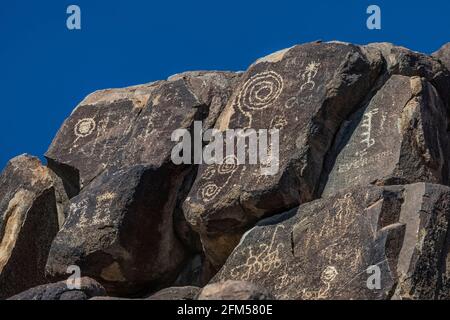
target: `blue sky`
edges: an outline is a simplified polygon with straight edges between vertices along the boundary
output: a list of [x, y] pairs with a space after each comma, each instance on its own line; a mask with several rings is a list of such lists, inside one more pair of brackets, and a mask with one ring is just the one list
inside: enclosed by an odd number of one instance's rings
[[[82, 98], [91, 92], [99, 89], [132, 85], [166, 78], [172, 74], [188, 70], [243, 70], [256, 59], [274, 51], [300, 43], [321, 39], [366, 43], [377, 41], [389, 41], [422, 52], [431, 53], [450, 40], [450, 0], [411, 1], [403, 0], [390, 1], [340, 0], [292, 1], [196, 0], [172, 1], [130, 0], [124, 1], [102, 0], [42, 1], [1, 1], [0, 10], [0, 168], [11, 158], [24, 152], [42, 157], [63, 121]], [[69, 31], [66, 27], [66, 9], [71, 3], [80, 6], [82, 13], [82, 31]], [[366, 28], [366, 8], [373, 3], [382, 8], [382, 30], [371, 31]]]

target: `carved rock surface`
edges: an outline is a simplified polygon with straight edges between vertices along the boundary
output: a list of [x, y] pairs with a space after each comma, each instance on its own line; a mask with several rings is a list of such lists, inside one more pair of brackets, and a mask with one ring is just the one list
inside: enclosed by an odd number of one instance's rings
[[[249, 281], [267, 288], [279, 299], [434, 299], [440, 297], [448, 297], [446, 261], [448, 255], [450, 206], [450, 187], [431, 184], [418, 183], [413, 185], [384, 187], [374, 186], [354, 188], [332, 196], [302, 205], [298, 209], [263, 221], [245, 235], [217, 276], [211, 281], [238, 280]], [[375, 290], [367, 285], [375, 265], [379, 270], [381, 289]]]
[[45, 265], [52, 241], [58, 230], [58, 216], [56, 203], [54, 183], [49, 170], [41, 165], [38, 159], [27, 155], [23, 155], [10, 160], [0, 177], [0, 298], [6, 298], [31, 287], [45, 283]]
[[72, 196], [103, 172], [116, 170], [138, 164], [142, 164], [159, 166], [167, 160], [175, 143], [171, 141], [171, 133], [177, 129], [189, 129], [194, 120], [203, 120], [205, 127], [211, 127], [228, 98], [236, 74], [215, 72], [193, 72], [173, 76], [170, 81], [161, 81], [129, 88], [105, 90], [93, 93], [83, 100], [64, 123], [55, 138], [46, 154], [51, 168], [64, 178]]
[[100, 296], [104, 296], [106, 293], [105, 289], [96, 281], [87, 277], [80, 278], [80, 289], [69, 289], [66, 281], [61, 281], [56, 283], [46, 284], [33, 288], [9, 298], [8, 300], [88, 300], [93, 297]]
[[338, 135], [339, 139], [333, 149], [332, 163], [326, 163], [331, 170], [322, 196], [326, 196], [355, 185], [383, 184], [408, 184], [416, 182], [427, 182], [443, 184], [448, 184], [450, 151], [447, 134], [447, 109], [432, 85], [422, 78], [393, 75], [384, 85], [367, 105], [353, 115]]
[[243, 281], [232, 281], [228, 281], [210, 284], [203, 288], [198, 297], [198, 300], [273, 300], [273, 296], [266, 290], [261, 288], [260, 287], [249, 282]]
[[111, 294], [126, 294], [159, 289], [174, 282], [188, 256], [196, 254], [201, 250], [198, 239], [178, 209], [192, 183], [189, 179], [196, 174], [196, 165], [174, 165], [171, 161], [171, 152], [176, 143], [171, 141], [172, 132], [178, 129], [192, 130], [194, 121], [202, 121], [205, 129], [213, 126], [225, 104], [239, 75], [225, 72], [188, 72], [173, 76], [168, 80], [129, 88], [99, 91], [89, 96], [78, 106], [64, 123], [46, 154], [50, 166], [63, 180], [71, 199], [67, 213], [66, 221], [53, 244], [47, 267], [48, 274], [56, 279], [64, 275], [68, 265], [80, 265], [83, 273], [100, 281]]
[[[0, 176], [0, 298], [48, 300], [190, 299], [450, 299], [450, 166], [450, 68], [450, 44], [430, 56], [387, 43], [377, 43], [361, 46], [340, 42], [314, 42], [285, 49], [258, 60], [243, 73], [195, 71], [177, 74], [166, 80], [126, 88], [97, 91], [85, 98], [65, 121], [46, 153], [47, 168], [30, 155], [12, 159]], [[236, 163], [237, 147], [233, 146], [234, 155], [221, 164], [200, 163], [176, 164], [172, 158], [181, 142], [171, 140], [176, 130], [185, 129], [191, 134], [193, 151], [181, 155], [198, 160], [196, 151], [207, 151], [216, 141], [196, 141], [195, 121], [203, 121], [202, 130], [214, 128], [222, 135], [234, 129], [253, 129], [232, 142], [246, 142], [246, 163]], [[78, 265], [84, 278], [81, 290], [69, 290], [66, 283], [68, 266]], [[249, 163], [250, 156], [258, 155], [257, 164]], [[225, 141], [221, 147], [226, 150], [231, 141]], [[257, 151], [251, 144], [257, 136]], [[268, 131], [267, 142], [260, 130]]]
[[172, 214], [177, 193], [172, 192], [183, 178], [183, 167], [168, 163], [160, 167], [139, 165], [100, 176], [71, 201], [68, 217], [63, 227], [59, 232], [52, 245], [47, 265], [47, 273], [52, 277], [64, 276], [69, 265], [77, 265], [81, 268], [82, 274], [96, 279], [102, 283], [110, 294], [137, 294], [150, 288], [159, 288], [174, 281], [186, 257], [185, 250], [174, 234]]
[[[323, 164], [323, 159], [341, 123], [365, 98], [380, 72], [382, 64], [381, 54], [367, 58], [359, 47], [347, 44], [329, 43], [310, 43], [278, 52], [255, 62], [241, 78], [239, 84], [220, 117], [216, 126], [219, 130], [234, 129], [279, 129], [279, 161], [272, 163], [245, 165], [239, 164], [201, 165], [198, 176], [184, 206], [186, 218], [200, 235], [208, 257], [215, 266], [220, 267], [246, 230], [258, 220], [265, 216], [282, 212], [299, 204], [313, 199]], [[280, 169], [273, 175], [263, 175], [264, 170], [275, 165]]]

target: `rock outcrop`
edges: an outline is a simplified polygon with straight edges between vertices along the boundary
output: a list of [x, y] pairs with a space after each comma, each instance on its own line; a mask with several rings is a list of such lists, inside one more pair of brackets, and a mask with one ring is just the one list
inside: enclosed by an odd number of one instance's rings
[[79, 300], [89, 300], [93, 297], [105, 296], [106, 292], [104, 288], [96, 281], [87, 277], [80, 278], [80, 284], [79, 288], [70, 289], [65, 281], [43, 285], [33, 288], [18, 294], [8, 299], [9, 300]]
[[[334, 195], [302, 205], [298, 209], [262, 221], [244, 236], [222, 269], [212, 281], [239, 280], [248, 281], [262, 285], [280, 299], [432, 299], [448, 297], [448, 271], [446, 265], [449, 241], [448, 232], [450, 213], [450, 187], [423, 183], [409, 185], [381, 187], [377, 186], [355, 187]], [[370, 275], [376, 272], [380, 277], [380, 287], [371, 287]]]
[[47, 282], [45, 275], [45, 266], [52, 241], [58, 231], [58, 216], [55, 191], [55, 185], [50, 172], [46, 167], [42, 166], [38, 159], [27, 155], [22, 155], [11, 160], [0, 176], [0, 298], [5, 298], [30, 288]]
[[[312, 43], [291, 48], [261, 59], [254, 63], [241, 78], [239, 84], [220, 117], [216, 127], [221, 130], [245, 128], [260, 129], [279, 129], [279, 156], [275, 163], [249, 165], [201, 165], [198, 176], [184, 204], [186, 218], [200, 235], [207, 255], [213, 265], [220, 267], [246, 230], [253, 224], [263, 217], [281, 212], [313, 199], [323, 165], [323, 160], [341, 123], [349, 116], [366, 97], [381, 72], [383, 63], [381, 54], [369, 58], [359, 47], [345, 44]], [[263, 171], [275, 165], [279, 169], [273, 174]]]
[[273, 296], [266, 290], [261, 288], [258, 286], [248, 282], [244, 281], [234, 281], [230, 280], [228, 281], [210, 284], [204, 287], [202, 291], [199, 293], [198, 300], [274, 300]]
[[[73, 264], [79, 265], [85, 275], [98, 279], [113, 294], [138, 294], [153, 289], [163, 288], [175, 280], [190, 252], [189, 243], [179, 241], [193, 234], [182, 215], [174, 220], [174, 211], [184, 195], [183, 189], [189, 186], [189, 177], [196, 172], [196, 165], [174, 165], [170, 159], [175, 142], [171, 141], [172, 132], [178, 129], [191, 130], [195, 120], [203, 121], [204, 128], [211, 127], [215, 122], [226, 101], [237, 75], [230, 73], [193, 72], [174, 76], [169, 80], [131, 88], [98, 92], [86, 98], [75, 110], [61, 128], [46, 155], [49, 160], [49, 166], [65, 180], [71, 198], [66, 222], [54, 241], [47, 266], [49, 276], [57, 278], [65, 274], [66, 267]], [[175, 230], [184, 230], [177, 237]]]
[[371, 100], [367, 106], [363, 108], [348, 120], [338, 135], [339, 138], [332, 151], [332, 163], [326, 163], [331, 170], [328, 178], [322, 196], [327, 196], [354, 185], [361, 185], [375, 184], [380, 185], [391, 184], [407, 184], [420, 181], [443, 184], [448, 184], [449, 170], [450, 148], [447, 135], [447, 109], [432, 85], [422, 78], [393, 75], [384, 85]]
[[[450, 299], [450, 270], [448, 266], [450, 246], [450, 70], [450, 45], [445, 46], [431, 56], [386, 43], [378, 43], [361, 46], [339, 42], [314, 42], [285, 49], [258, 60], [244, 72], [188, 72], [175, 75], [166, 80], [125, 88], [98, 91], [85, 98], [64, 122], [46, 153], [47, 165], [42, 165], [37, 158], [22, 156], [12, 159], [0, 176], [0, 298], [50, 300], [178, 299], [182, 300], [235, 299]], [[83, 277], [81, 289], [69, 289], [66, 282], [67, 272], [73, 266], [79, 267]], [[179, 129], [188, 134], [182, 137], [189, 147], [179, 149]], [[218, 151], [228, 152], [221, 163]], [[206, 160], [206, 151], [215, 156]]]

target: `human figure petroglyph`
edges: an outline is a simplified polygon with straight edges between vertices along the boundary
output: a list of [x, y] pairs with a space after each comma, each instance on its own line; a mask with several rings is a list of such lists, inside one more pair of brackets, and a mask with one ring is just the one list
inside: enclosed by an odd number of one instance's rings
[[302, 80], [307, 81], [301, 86], [300, 90], [301, 92], [305, 90], [312, 90], [315, 88], [316, 84], [314, 80], [318, 72], [319, 68], [321, 64], [317, 62], [313, 61], [314, 62], [309, 63], [301, 77], [302, 77]]
[[327, 266], [322, 272], [320, 277], [321, 283], [321, 287], [317, 290], [312, 290], [308, 288], [303, 288], [299, 293], [302, 299], [307, 300], [312, 300], [327, 299], [333, 283], [338, 275], [339, 274], [335, 266]]
[[327, 266], [323, 271], [321, 275], [321, 280], [323, 284], [323, 286], [319, 289], [317, 298], [320, 299], [326, 299], [331, 288], [331, 286], [333, 282], [336, 278], [338, 274], [336, 267], [332, 266]]

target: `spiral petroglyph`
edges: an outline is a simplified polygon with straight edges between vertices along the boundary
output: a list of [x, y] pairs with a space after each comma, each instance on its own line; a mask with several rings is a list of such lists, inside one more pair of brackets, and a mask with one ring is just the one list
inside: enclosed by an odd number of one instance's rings
[[215, 184], [213, 183], [207, 183], [201, 190], [201, 198], [206, 202], [213, 200], [217, 195], [220, 192], [221, 188]]
[[237, 168], [238, 167], [237, 160], [236, 156], [232, 155], [231, 156], [227, 156], [223, 161], [223, 163], [219, 165], [217, 172], [222, 175], [229, 174], [233, 173]]
[[238, 107], [245, 113], [251, 110], [262, 110], [268, 108], [275, 102], [282, 92], [284, 84], [283, 79], [279, 74], [273, 71], [267, 71], [255, 75], [245, 82], [238, 96]]

